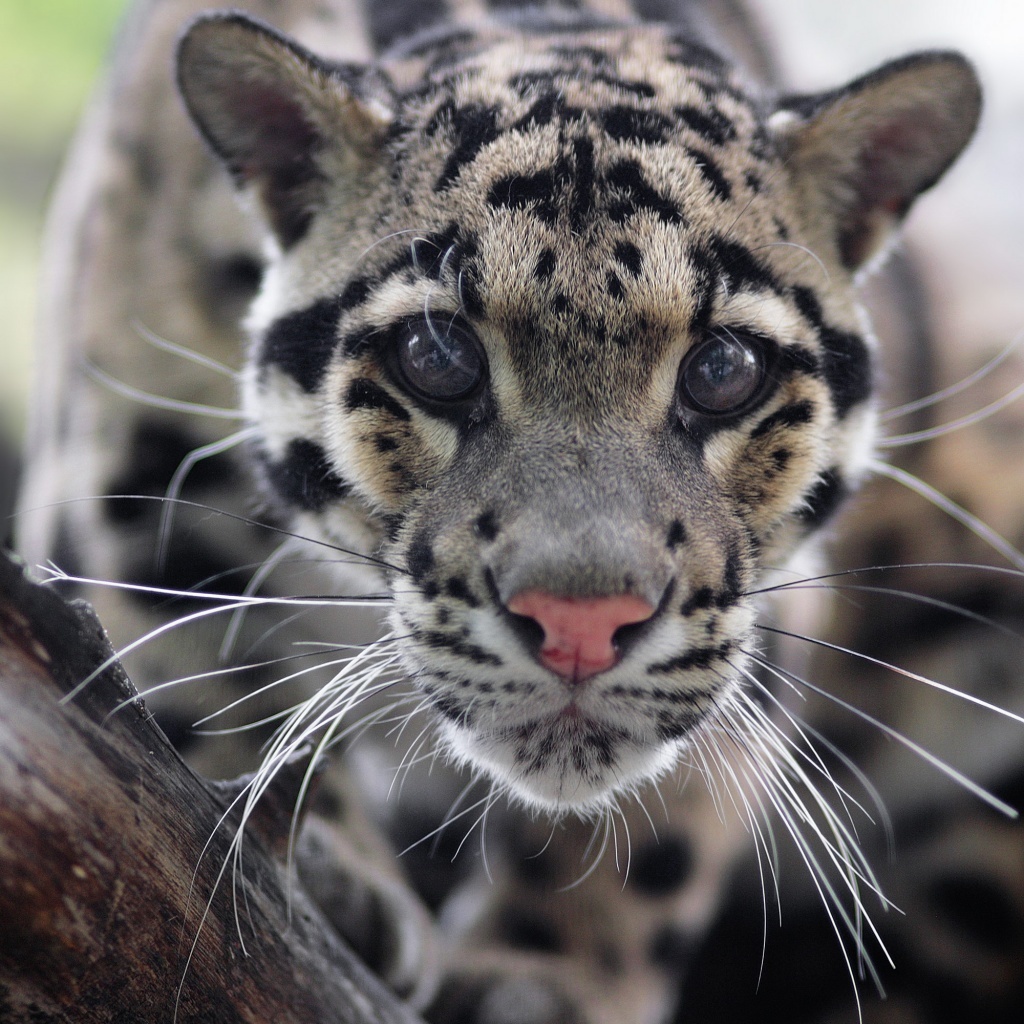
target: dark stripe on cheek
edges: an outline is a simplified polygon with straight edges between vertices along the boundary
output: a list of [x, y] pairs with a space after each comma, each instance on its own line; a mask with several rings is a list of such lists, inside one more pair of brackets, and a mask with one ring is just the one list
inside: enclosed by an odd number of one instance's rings
[[799, 519], [809, 526], [817, 528], [823, 525], [837, 512], [848, 491], [847, 487], [838, 467], [834, 467], [821, 474], [805, 499], [805, 505], [797, 514]]
[[342, 298], [321, 299], [308, 309], [286, 315], [270, 326], [265, 335], [260, 348], [259, 361], [261, 366], [276, 366], [293, 378], [307, 394], [313, 392], [319, 384], [338, 343], [337, 327], [342, 307]]
[[792, 291], [793, 298], [800, 312], [818, 333], [824, 352], [822, 371], [833, 398], [837, 417], [841, 419], [855, 406], [870, 397], [873, 387], [872, 361], [868, 347], [860, 335], [834, 328], [825, 322], [820, 304], [810, 288], [796, 286]]
[[403, 422], [411, 420], [410, 413], [386, 391], [374, 382], [366, 378], [357, 378], [351, 382], [345, 397], [345, 407], [350, 412], [360, 409], [379, 409], [387, 412]]
[[285, 456], [279, 460], [265, 458], [264, 471], [268, 482], [277, 495], [288, 504], [306, 511], [320, 512], [327, 504], [339, 500], [348, 494], [349, 486], [333, 471], [323, 447], [308, 439], [293, 439], [288, 445]]
[[786, 427], [807, 424], [813, 420], [813, 407], [810, 401], [805, 400], [786, 405], [764, 418], [751, 432], [750, 438], [755, 439], [762, 436], [779, 427]]

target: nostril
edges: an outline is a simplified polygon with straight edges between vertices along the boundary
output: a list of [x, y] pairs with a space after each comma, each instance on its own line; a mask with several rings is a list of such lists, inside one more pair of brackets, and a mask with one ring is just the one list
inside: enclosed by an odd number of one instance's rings
[[545, 631], [542, 625], [535, 619], [529, 615], [521, 614], [509, 610], [510, 613], [507, 618], [508, 624], [524, 645], [531, 653], [536, 654], [540, 650], [545, 638]]

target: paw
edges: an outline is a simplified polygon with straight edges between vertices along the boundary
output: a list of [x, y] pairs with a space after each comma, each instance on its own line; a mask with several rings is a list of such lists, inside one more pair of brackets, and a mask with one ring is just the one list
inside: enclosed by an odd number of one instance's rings
[[304, 827], [296, 857], [299, 877], [308, 893], [338, 933], [371, 970], [402, 999], [418, 1010], [427, 1004], [436, 991], [439, 971], [438, 947], [431, 917], [419, 899], [403, 882], [390, 861], [370, 857], [334, 827], [317, 816], [310, 816]]

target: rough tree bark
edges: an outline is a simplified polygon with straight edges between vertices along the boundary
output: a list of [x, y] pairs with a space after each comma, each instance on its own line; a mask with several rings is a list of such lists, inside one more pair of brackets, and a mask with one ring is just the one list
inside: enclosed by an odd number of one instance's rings
[[[39, 1024], [194, 1022], [285, 1024], [415, 1024], [416, 1020], [349, 951], [300, 886], [288, 880], [273, 832], [275, 815], [264, 815], [264, 836], [246, 834], [244, 888], [232, 886], [230, 869], [221, 876], [234, 828], [219, 824], [230, 801], [230, 787], [212, 785], [188, 769], [150, 718], [113, 654], [92, 611], [26, 579], [16, 564], [0, 554], [0, 1021]], [[106, 664], [89, 685], [62, 704], [80, 681]]]

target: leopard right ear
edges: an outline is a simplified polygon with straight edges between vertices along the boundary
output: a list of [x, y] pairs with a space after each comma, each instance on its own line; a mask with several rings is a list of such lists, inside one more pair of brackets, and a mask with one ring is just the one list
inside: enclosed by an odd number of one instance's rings
[[325, 200], [329, 181], [355, 181], [361, 169], [378, 156], [391, 113], [379, 99], [365, 99], [356, 93], [364, 68], [328, 63], [266, 25], [237, 12], [200, 16], [184, 33], [177, 50], [177, 83], [189, 113], [212, 149], [230, 171], [239, 186], [253, 189], [268, 223], [284, 249], [300, 241]]

